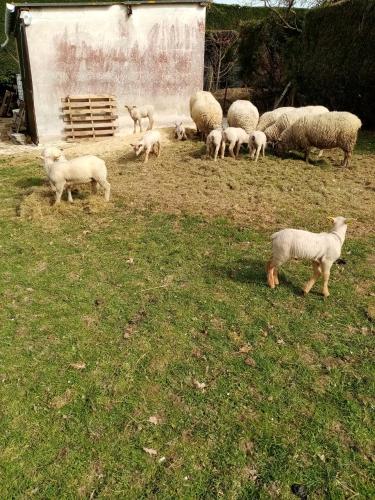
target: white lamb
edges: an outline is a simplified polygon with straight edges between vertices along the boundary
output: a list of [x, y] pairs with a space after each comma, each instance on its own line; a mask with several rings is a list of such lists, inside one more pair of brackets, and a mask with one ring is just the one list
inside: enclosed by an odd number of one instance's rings
[[145, 105], [140, 107], [133, 105], [125, 105], [125, 106], [134, 122], [134, 128], [133, 133], [136, 134], [136, 126], [138, 122], [141, 133], [143, 131], [142, 124], [142, 118], [148, 117], [149, 121], [149, 125], [147, 130], [151, 130], [153, 128], [154, 118], [154, 106], [150, 105]]
[[202, 135], [202, 139], [205, 139], [210, 132], [216, 128], [220, 128], [222, 124], [223, 114], [220, 104], [210, 92], [202, 91], [197, 91], [190, 99], [190, 112], [192, 120], [195, 122], [197, 129]]
[[293, 107], [281, 107], [275, 109], [271, 111], [266, 112], [262, 114], [259, 120], [258, 124], [256, 128], [258, 130], [263, 131], [274, 123], [281, 115], [289, 112], [297, 108]]
[[222, 129], [215, 129], [210, 132], [207, 137], [206, 142], [206, 152], [207, 156], [213, 158], [216, 162], [219, 151], [221, 145], [223, 132]]
[[93, 192], [96, 192], [98, 184], [103, 187], [105, 201], [109, 201], [110, 193], [110, 185], [107, 181], [107, 169], [104, 161], [96, 156], [91, 155], [81, 156], [67, 161], [63, 153], [60, 149], [53, 147], [49, 147], [44, 150], [41, 157], [44, 162], [44, 167], [52, 188], [55, 192], [56, 199], [55, 200], [56, 204], [60, 203], [62, 194], [65, 187], [67, 188], [68, 196], [68, 201], [72, 202], [71, 188], [73, 184], [91, 183]]
[[331, 232], [317, 233], [295, 229], [285, 229], [275, 233], [271, 236], [272, 240], [272, 256], [267, 265], [267, 278], [269, 286], [272, 288], [279, 284], [278, 275], [278, 267], [291, 259], [307, 259], [312, 261], [313, 269], [314, 274], [303, 288], [304, 294], [308, 294], [318, 278], [323, 274], [323, 294], [325, 298], [329, 296], [328, 284], [331, 266], [340, 256], [342, 246], [344, 242], [347, 228], [347, 221], [350, 220], [340, 216], [335, 218], [330, 217], [334, 224]]
[[259, 113], [257, 108], [250, 101], [246, 100], [235, 100], [231, 105], [228, 110], [227, 117], [228, 125], [231, 127], [239, 127], [243, 129], [248, 133], [249, 133], [256, 129], [259, 119]]
[[[237, 158], [239, 153], [240, 148], [242, 144], [249, 144], [249, 134], [245, 132], [242, 128], [236, 127], [228, 127], [222, 132], [221, 153], [222, 160], [224, 157], [226, 145], [229, 144], [228, 149], [229, 153], [232, 158]], [[235, 154], [233, 151], [236, 146]]]
[[145, 156], [144, 163], [147, 163], [150, 152], [154, 153], [158, 157], [161, 151], [161, 139], [160, 132], [155, 130], [156, 131], [149, 131], [146, 132], [142, 138], [136, 144], [131, 144], [136, 154], [137, 157], [145, 150]]
[[175, 139], [182, 141], [187, 140], [187, 137], [185, 129], [181, 121], [180, 123], [175, 122], [175, 126], [174, 133]]
[[360, 119], [355, 115], [348, 112], [330, 112], [316, 115], [308, 115], [299, 119], [282, 133], [276, 148], [279, 152], [283, 152], [294, 149], [305, 152], [305, 159], [308, 163], [310, 150], [314, 147], [320, 149], [341, 148], [344, 152], [344, 159], [342, 165], [347, 167], [355, 145], [357, 140], [358, 131], [362, 125]]
[[249, 153], [250, 157], [256, 161], [258, 161], [259, 155], [262, 151], [262, 156], [265, 157], [265, 151], [267, 143], [267, 137], [263, 131], [255, 131], [250, 134], [249, 141]]

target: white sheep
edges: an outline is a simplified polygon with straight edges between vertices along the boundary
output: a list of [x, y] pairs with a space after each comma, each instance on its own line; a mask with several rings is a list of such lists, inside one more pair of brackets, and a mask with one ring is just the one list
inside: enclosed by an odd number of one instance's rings
[[308, 294], [318, 278], [323, 274], [323, 294], [325, 298], [329, 296], [328, 284], [331, 266], [340, 256], [342, 246], [344, 242], [347, 229], [347, 221], [350, 220], [340, 216], [335, 218], [330, 217], [334, 224], [330, 232], [314, 233], [308, 231], [295, 229], [286, 229], [276, 232], [271, 236], [272, 242], [272, 256], [267, 265], [267, 280], [270, 287], [273, 288], [279, 284], [278, 275], [278, 267], [291, 259], [307, 259], [312, 261], [313, 269], [313, 275], [303, 288], [304, 294]]
[[182, 122], [179, 123], [175, 122], [174, 136], [176, 140], [182, 141], [187, 140], [187, 137], [185, 128], [182, 123]]
[[300, 118], [306, 115], [322, 114], [329, 111], [326, 107], [322, 106], [307, 106], [293, 109], [287, 112], [282, 114], [271, 126], [267, 127], [264, 131], [266, 135], [269, 142], [275, 143], [280, 137], [281, 133], [294, 123]]
[[[249, 144], [249, 134], [245, 132], [245, 130], [239, 127], [228, 127], [222, 132], [221, 153], [222, 160], [224, 157], [226, 145], [229, 144], [228, 149], [230, 156], [234, 158], [237, 158], [240, 148], [242, 144]], [[235, 154], [233, 151], [235, 146], [236, 148]]]
[[262, 151], [262, 156], [265, 157], [265, 151], [267, 143], [267, 137], [263, 131], [255, 131], [249, 135], [249, 155], [253, 160], [255, 156], [255, 161], [258, 161], [259, 155]]
[[289, 112], [297, 108], [293, 107], [281, 107], [275, 109], [271, 111], [266, 112], [260, 116], [260, 118], [257, 126], [256, 129], [260, 131], [263, 131], [274, 123], [281, 115]]
[[208, 135], [206, 141], [206, 152], [207, 156], [213, 158], [216, 162], [222, 140], [222, 136], [223, 132], [222, 129], [213, 129]]
[[136, 126], [138, 122], [141, 133], [143, 131], [142, 124], [142, 118], [148, 117], [149, 121], [149, 125], [147, 130], [151, 130], [153, 128], [154, 120], [154, 107], [151, 105], [145, 105], [140, 107], [133, 105], [125, 105], [125, 106], [134, 122], [134, 128], [133, 133], [136, 134]]
[[220, 104], [210, 92], [202, 91], [197, 91], [190, 99], [190, 112], [192, 120], [195, 122], [198, 132], [202, 133], [202, 138], [205, 139], [210, 132], [216, 128], [220, 128], [222, 124], [223, 114]]
[[355, 145], [357, 140], [358, 132], [362, 124], [359, 118], [355, 115], [348, 112], [329, 112], [316, 115], [308, 115], [299, 119], [282, 133], [276, 148], [280, 152], [284, 152], [293, 149], [299, 150], [305, 152], [305, 161], [309, 162], [309, 155], [311, 148], [326, 149], [338, 148], [342, 149], [344, 153], [343, 166], [347, 167]]
[[235, 100], [231, 105], [228, 110], [227, 117], [228, 125], [231, 127], [239, 127], [243, 129], [248, 133], [254, 131], [257, 127], [259, 119], [259, 113], [257, 108], [250, 101], [246, 100]]
[[145, 156], [144, 163], [147, 163], [150, 152], [154, 153], [158, 157], [161, 151], [161, 139], [160, 132], [155, 130], [153, 131], [151, 130], [146, 132], [142, 138], [136, 144], [130, 144], [138, 157], [144, 150], [145, 152]]
[[55, 202], [56, 204], [60, 203], [62, 194], [65, 187], [67, 188], [69, 202], [73, 201], [71, 193], [71, 188], [73, 184], [91, 183], [92, 191], [96, 192], [98, 184], [103, 187], [105, 201], [109, 201], [110, 193], [110, 185], [107, 181], [107, 169], [104, 161], [96, 156], [91, 155], [81, 156], [67, 161], [63, 153], [60, 149], [53, 147], [44, 149], [42, 156], [45, 170], [52, 188], [55, 192], [56, 197]]

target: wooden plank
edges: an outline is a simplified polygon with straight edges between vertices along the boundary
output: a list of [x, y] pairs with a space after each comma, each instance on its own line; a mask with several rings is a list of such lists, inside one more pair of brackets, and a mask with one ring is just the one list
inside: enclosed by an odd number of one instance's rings
[[[118, 119], [118, 115], [107, 114], [93, 114], [92, 117], [92, 121], [103, 121], [112, 122]], [[91, 116], [87, 115], [74, 115], [70, 116], [66, 115], [68, 116], [64, 116], [64, 121], [67, 121], [75, 123], [76, 122], [90, 122], [91, 120]]]
[[78, 100], [78, 101], [89, 100], [104, 100], [115, 101], [115, 97], [111, 95], [75, 95], [73, 96], [68, 96], [64, 98], [61, 98], [61, 102], [66, 102], [70, 101], [70, 102]]
[[[65, 135], [68, 137], [92, 137], [93, 135], [93, 130], [83, 130], [73, 131], [75, 130], [67, 132], [66, 130]], [[95, 135], [101, 136], [104, 135], [114, 135], [115, 131], [115, 127], [111, 129], [101, 129], [95, 130]]]
[[118, 111], [116, 106], [112, 106], [107, 108], [100, 107], [102, 108], [94, 108], [93, 111], [88, 107], [84, 109], [64, 109], [61, 114], [68, 115], [86, 115], [84, 114], [90, 115], [92, 111], [96, 114], [104, 113], [108, 113], [111, 114], [114, 110], [114, 112]]
[[80, 123], [66, 124], [65, 126], [65, 130], [78, 129], [90, 129], [95, 130], [105, 128], [111, 129], [112, 128], [117, 128], [117, 127], [114, 123], [110, 122], [100, 122], [92, 123], [88, 122], [86, 123]]
[[114, 107], [114, 101], [94, 101], [90, 102], [88, 101], [86, 102], [82, 101], [72, 101], [68, 103], [63, 103], [62, 108], [64, 109], [70, 106], [70, 107], [74, 109], [77, 108], [90, 108], [106, 107], [110, 108]]

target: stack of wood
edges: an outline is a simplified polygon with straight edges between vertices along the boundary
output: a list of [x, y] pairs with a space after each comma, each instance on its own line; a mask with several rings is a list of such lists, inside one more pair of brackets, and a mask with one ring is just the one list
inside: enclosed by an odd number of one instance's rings
[[75, 141], [87, 139], [93, 139], [113, 136], [117, 129], [116, 121], [118, 117], [116, 113], [117, 111], [116, 97], [108, 95], [77, 95], [73, 96], [68, 96], [62, 99], [62, 107], [63, 119], [65, 123], [64, 131], [66, 141]]
[[15, 98], [15, 93], [8, 90], [6, 90], [3, 97], [0, 108], [0, 117], [7, 117], [12, 116], [12, 108], [13, 102]]

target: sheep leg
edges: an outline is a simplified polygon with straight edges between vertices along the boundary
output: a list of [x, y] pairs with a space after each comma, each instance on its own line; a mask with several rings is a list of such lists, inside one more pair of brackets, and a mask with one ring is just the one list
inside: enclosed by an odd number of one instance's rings
[[308, 165], [309, 163], [309, 157], [310, 151], [308, 148], [305, 152], [305, 161]]
[[224, 159], [225, 150], [226, 144], [224, 140], [221, 143], [221, 159]]
[[272, 260], [273, 259], [270, 259], [267, 264], [267, 277], [268, 285], [273, 289], [275, 288], [274, 271], [275, 266]]
[[218, 151], [219, 153], [220, 144], [217, 144], [215, 148], [214, 155], [214, 161], [217, 161]]
[[236, 143], [232, 141], [229, 145], [228, 149], [229, 151], [230, 156], [235, 159], [235, 156], [233, 151]]
[[97, 191], [98, 183], [94, 178], [91, 182], [91, 191], [93, 195], [97, 194]]
[[100, 180], [97, 181], [104, 190], [104, 197], [106, 202], [108, 202], [110, 197], [110, 183], [104, 179]]
[[235, 156], [236, 160], [238, 157], [241, 146], [241, 144], [239, 140], [236, 145]]
[[148, 116], [149, 120], [149, 125], [147, 129], [147, 130], [151, 130], [153, 127], [154, 122], [153, 120], [153, 116], [150, 115]]
[[276, 266], [275, 265], [273, 272], [274, 283], [276, 286], [279, 285], [278, 272], [278, 270]]
[[351, 153], [349, 151], [345, 151], [344, 154], [344, 159], [342, 165], [344, 167], [348, 167], [350, 156], [351, 158]]
[[137, 120], [133, 120], [134, 122], [133, 134], [137, 133], [136, 132], [136, 128]]
[[327, 298], [329, 296], [328, 283], [330, 275], [330, 271], [332, 264], [331, 262], [322, 262], [323, 278], [323, 292], [324, 298]]
[[65, 182], [62, 183], [56, 186], [56, 193], [55, 204], [59, 204], [61, 201], [61, 197], [64, 189], [65, 183]]
[[261, 150], [262, 148], [262, 156], [265, 157], [265, 146], [263, 143]]
[[157, 149], [157, 153], [156, 155], [158, 158], [161, 152], [161, 143], [159, 142], [157, 144], [158, 148]]
[[144, 163], [147, 163], [148, 162], [149, 154], [151, 150], [151, 147], [147, 147], [146, 149]]
[[313, 286], [322, 273], [322, 270], [319, 262], [314, 261], [312, 262], [313, 268], [313, 275], [308, 281], [305, 285], [303, 289], [304, 294], [307, 295], [310, 291]]
[[71, 203], [73, 202], [73, 200], [71, 192], [71, 187], [68, 186], [67, 188], [68, 202]]
[[258, 160], [261, 147], [262, 146], [258, 146], [256, 151], [256, 155], [255, 159], [256, 163]]
[[142, 123], [141, 117], [138, 121], [140, 129], [140, 132], [143, 132]]

